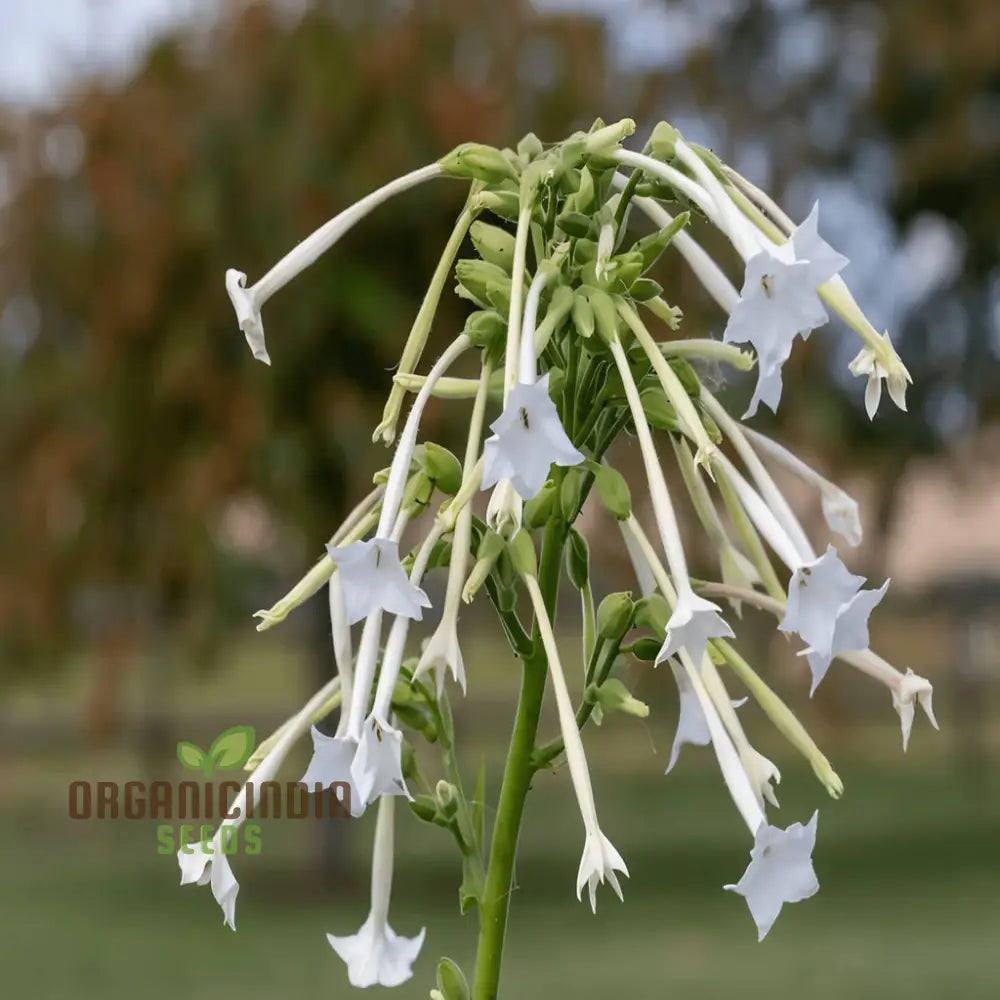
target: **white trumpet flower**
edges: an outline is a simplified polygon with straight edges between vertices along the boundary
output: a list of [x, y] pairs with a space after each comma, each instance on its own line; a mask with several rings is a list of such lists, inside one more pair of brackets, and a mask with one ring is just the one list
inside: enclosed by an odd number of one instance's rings
[[739, 883], [723, 887], [743, 896], [758, 928], [758, 941], [763, 940], [773, 925], [785, 903], [800, 902], [814, 895], [820, 887], [812, 864], [812, 855], [815, 845], [818, 811], [814, 813], [808, 824], [794, 823], [785, 830], [762, 823], [756, 832], [754, 845], [751, 851], [751, 861]]
[[374, 841], [370, 912], [365, 922], [356, 934], [348, 936], [327, 935], [328, 942], [347, 967], [349, 981], [354, 987], [365, 988], [375, 985], [395, 987], [412, 978], [412, 966], [420, 952], [425, 936], [424, 928], [413, 938], [398, 936], [388, 924], [388, 916], [393, 868], [394, 833], [393, 828], [394, 797], [387, 796], [380, 799]]

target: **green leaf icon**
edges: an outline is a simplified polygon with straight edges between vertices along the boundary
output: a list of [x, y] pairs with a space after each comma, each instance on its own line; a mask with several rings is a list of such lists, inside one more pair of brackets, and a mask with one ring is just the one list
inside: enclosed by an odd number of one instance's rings
[[210, 746], [209, 756], [219, 770], [234, 770], [242, 767], [252, 754], [255, 743], [255, 729], [250, 726], [235, 726], [220, 734]]
[[182, 741], [177, 744], [177, 756], [182, 766], [187, 769], [194, 770], [202, 770], [205, 762], [208, 759], [205, 753], [196, 745], [190, 742]]

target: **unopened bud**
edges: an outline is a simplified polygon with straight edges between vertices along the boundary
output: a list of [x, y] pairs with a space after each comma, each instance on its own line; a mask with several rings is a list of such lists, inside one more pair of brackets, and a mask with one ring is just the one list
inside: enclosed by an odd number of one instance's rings
[[623, 683], [615, 678], [610, 678], [597, 688], [596, 695], [597, 701], [605, 712], [619, 712], [641, 718], [646, 718], [649, 714], [649, 707], [641, 701], [633, 697]]
[[572, 211], [565, 211], [556, 218], [556, 225], [567, 235], [574, 238], [596, 239], [598, 233], [598, 228], [593, 218], [580, 212]]
[[469, 1000], [470, 992], [466, 978], [458, 965], [448, 957], [442, 957], [439, 962], [437, 969], [437, 990], [442, 1000]]
[[681, 427], [676, 411], [659, 386], [649, 386], [640, 392], [640, 397], [643, 411], [649, 424], [655, 428], [680, 433]]
[[504, 547], [504, 539], [498, 534], [491, 530], [487, 530], [482, 537], [477, 552], [477, 558], [463, 589], [462, 598], [466, 603], [471, 602], [474, 597], [492, 571]]
[[654, 280], [643, 277], [637, 279], [629, 286], [628, 291], [631, 298], [636, 302], [647, 302], [660, 296], [664, 290], [662, 285]]
[[420, 471], [410, 477], [405, 490], [401, 504], [403, 510], [424, 509], [429, 503], [434, 491], [434, 484], [424, 471]]
[[447, 449], [433, 442], [428, 441], [423, 443], [421, 455], [423, 469], [429, 478], [440, 492], [450, 496], [455, 495], [461, 486], [462, 480], [462, 466], [456, 457]]
[[501, 268], [507, 273], [511, 273], [515, 243], [515, 237], [505, 230], [497, 226], [481, 221], [476, 221], [470, 227], [470, 236], [476, 250], [482, 259]]
[[557, 496], [556, 483], [552, 480], [548, 480], [534, 497], [525, 503], [523, 511], [523, 525], [530, 529], [543, 527], [551, 517]]
[[439, 160], [438, 163], [446, 175], [495, 182], [508, 178], [516, 179], [517, 175], [513, 166], [499, 149], [480, 143], [465, 143], [458, 146]]
[[457, 799], [457, 790], [454, 785], [444, 780], [439, 780], [435, 788], [435, 797], [442, 815], [447, 818], [451, 818], [456, 813], [458, 804]]
[[579, 512], [582, 500], [582, 492], [584, 471], [578, 466], [565, 469], [560, 488], [559, 500], [560, 512], [563, 519], [569, 524], [574, 522]]
[[584, 338], [589, 338], [593, 335], [595, 327], [594, 313], [590, 303], [586, 297], [578, 292], [574, 298], [571, 314], [573, 324], [578, 334]]
[[482, 210], [487, 210], [499, 217], [508, 221], [515, 221], [518, 217], [520, 205], [520, 200], [517, 191], [503, 190], [486, 190], [477, 193], [474, 197], [475, 206]]
[[474, 258], [468, 258], [457, 261], [454, 272], [459, 283], [457, 290], [459, 295], [469, 299], [483, 308], [488, 308], [491, 304], [489, 291], [491, 285], [506, 286], [509, 300], [510, 277], [502, 268], [485, 260]]
[[537, 559], [533, 542], [529, 532], [522, 529], [509, 541], [507, 551], [514, 569], [519, 575], [527, 577], [535, 577], [537, 573]]
[[619, 317], [612, 297], [605, 291], [595, 288], [589, 290], [589, 300], [594, 314], [596, 330], [603, 343], [610, 344], [618, 339]]
[[568, 575], [572, 585], [577, 591], [582, 591], [589, 583], [589, 546], [584, 536], [576, 528], [571, 528], [569, 533], [568, 546], [566, 552], [566, 566]]
[[433, 797], [419, 793], [408, 802], [411, 810], [417, 818], [427, 822], [434, 822], [438, 812], [436, 803]]
[[634, 615], [634, 605], [630, 592], [620, 592], [607, 595], [601, 602], [598, 608], [596, 618], [598, 635], [605, 640], [614, 642], [620, 640], [631, 627]]
[[629, 487], [621, 473], [607, 465], [599, 465], [594, 470], [595, 484], [600, 502], [611, 515], [621, 521], [627, 520], [631, 514], [631, 499]]
[[471, 313], [468, 317], [463, 331], [475, 347], [487, 348], [506, 337], [507, 321], [505, 317], [495, 310], [478, 310]]
[[649, 637], [642, 637], [632, 644], [632, 655], [639, 660], [646, 662], [655, 662], [662, 645], [662, 641]]
[[672, 159], [675, 154], [675, 144], [681, 133], [666, 122], [660, 122], [654, 129], [645, 148], [649, 155], [659, 159]]
[[665, 633], [666, 627], [672, 613], [669, 605], [664, 597], [658, 593], [645, 596], [636, 602], [634, 619], [636, 628], [649, 629], [661, 635]]
[[635, 122], [631, 119], [625, 118], [616, 123], [599, 128], [591, 132], [586, 139], [585, 148], [588, 153], [607, 153], [613, 147], [618, 145], [635, 131]]

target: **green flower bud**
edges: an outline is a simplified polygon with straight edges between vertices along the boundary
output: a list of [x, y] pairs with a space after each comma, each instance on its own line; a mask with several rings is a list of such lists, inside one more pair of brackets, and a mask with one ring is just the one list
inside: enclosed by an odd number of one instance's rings
[[580, 188], [567, 202], [567, 210], [571, 209], [578, 212], [586, 213], [592, 208], [596, 191], [592, 172], [585, 165], [580, 171]]
[[672, 612], [666, 600], [659, 592], [645, 596], [636, 602], [634, 619], [636, 627], [650, 629], [663, 636]]
[[644, 703], [633, 697], [623, 683], [615, 678], [608, 678], [596, 691], [597, 701], [605, 712], [619, 712], [645, 719], [649, 714], [649, 707]]
[[701, 388], [699, 379], [692, 365], [683, 358], [674, 356], [666, 360], [689, 396], [696, 398], [700, 397]]
[[463, 332], [469, 337], [474, 346], [481, 348], [487, 348], [505, 338], [507, 329], [507, 321], [505, 317], [495, 310], [478, 310], [471, 313], [467, 318]]
[[619, 471], [605, 465], [598, 465], [593, 470], [595, 478], [595, 484], [600, 501], [607, 511], [617, 519], [622, 521], [627, 520], [631, 513], [631, 500], [629, 488], [626, 481]]
[[583, 294], [577, 292], [574, 297], [571, 313], [573, 325], [579, 335], [585, 338], [590, 338], [593, 334], [595, 327], [594, 313], [589, 301]]
[[578, 466], [565, 469], [560, 488], [559, 500], [560, 512], [563, 520], [571, 524], [577, 518], [582, 501], [582, 493], [584, 470]]
[[632, 645], [632, 655], [641, 661], [650, 662], [654, 662], [659, 652], [662, 645], [662, 641], [649, 637], [644, 637], [637, 640]]
[[550, 479], [543, 486], [539, 493], [524, 504], [522, 519], [524, 526], [530, 529], [541, 528], [546, 524], [552, 515], [557, 495], [556, 483]]
[[463, 589], [462, 598], [466, 603], [471, 602], [474, 597], [492, 571], [504, 547], [504, 539], [494, 531], [488, 529], [483, 535], [477, 551], [477, 558]]
[[628, 290], [630, 296], [636, 302], [646, 302], [661, 295], [664, 289], [658, 282], [648, 278], [639, 278], [631, 284]]
[[675, 432], [680, 432], [681, 428], [675, 409], [667, 399], [662, 389], [658, 385], [648, 387], [640, 392], [640, 397], [644, 413], [649, 424], [655, 428]]
[[516, 221], [519, 215], [520, 199], [517, 191], [505, 190], [487, 190], [477, 193], [474, 197], [474, 201], [477, 207], [491, 212], [498, 217], [508, 221]]
[[409, 683], [403, 680], [397, 680], [394, 686], [392, 696], [392, 703], [396, 705], [402, 705], [412, 703], [417, 701], [416, 693]]
[[515, 237], [505, 230], [497, 226], [481, 221], [475, 221], [470, 227], [469, 231], [474, 247], [482, 259], [503, 269], [505, 273], [510, 274], [512, 269], [515, 241]]
[[630, 592], [619, 592], [607, 595], [601, 602], [598, 608], [596, 618], [598, 635], [603, 639], [610, 641], [619, 641], [631, 627], [634, 613], [634, 606]]
[[565, 168], [560, 180], [559, 187], [560, 192], [564, 195], [570, 195], [575, 193], [579, 190], [581, 183], [581, 170], [573, 167], [571, 168]]
[[388, 481], [390, 472], [390, 467], [386, 467], [376, 472], [372, 478], [373, 485], [386, 485]]
[[415, 508], [419, 510], [428, 505], [434, 492], [434, 485], [425, 472], [420, 471], [409, 478], [402, 500], [402, 509], [409, 510]]
[[437, 805], [433, 797], [422, 794], [418, 794], [409, 801], [409, 806], [411, 810], [417, 818], [423, 821], [432, 823], [436, 821], [437, 817]]
[[470, 991], [465, 977], [459, 966], [449, 958], [443, 957], [439, 962], [437, 969], [437, 986], [443, 1000], [470, 1000]]
[[409, 779], [413, 779], [418, 773], [417, 765], [414, 751], [412, 746], [409, 741], [404, 739], [401, 745], [401, 772], [404, 778]]
[[677, 129], [665, 122], [660, 122], [654, 129], [645, 147], [647, 154], [662, 160], [672, 159], [675, 154], [675, 144], [680, 135]]
[[586, 152], [592, 154], [609, 153], [625, 139], [635, 131], [635, 122], [631, 119], [625, 118], [616, 123], [593, 130], [587, 137], [585, 146]]
[[443, 780], [439, 780], [435, 788], [435, 797], [442, 816], [449, 819], [456, 814], [458, 804], [456, 786], [442, 779]]
[[643, 272], [647, 271], [655, 263], [670, 244], [675, 236], [690, 222], [690, 213], [684, 212], [676, 216], [671, 223], [657, 232], [641, 238], [632, 246], [632, 251], [641, 253], [643, 260]]
[[506, 277], [502, 280], [495, 279], [487, 281], [486, 288], [487, 301], [493, 308], [504, 314], [509, 313], [511, 298], [512, 286], [510, 278]]
[[448, 449], [429, 441], [418, 447], [418, 460], [424, 471], [440, 492], [450, 496], [457, 494], [462, 482], [462, 465]]
[[445, 175], [494, 182], [508, 178], [517, 179], [517, 173], [513, 166], [499, 149], [480, 143], [463, 143], [437, 161]]
[[487, 309], [493, 304], [490, 299], [489, 288], [491, 284], [507, 286], [507, 297], [509, 302], [511, 278], [501, 267], [487, 261], [474, 258], [467, 258], [458, 261], [455, 267], [455, 273], [458, 281], [457, 294], [472, 301], [482, 308]]
[[508, 542], [507, 551], [514, 568], [519, 575], [534, 578], [537, 574], [537, 559], [533, 542], [529, 531], [522, 529]]
[[540, 139], [534, 133], [528, 132], [519, 142], [516, 148], [518, 155], [526, 161], [531, 161], [541, 156], [544, 151], [544, 147]]
[[576, 211], [565, 211], [556, 217], [556, 225], [568, 236], [575, 238], [596, 239], [598, 235], [598, 227], [592, 217]]
[[558, 366], [554, 366], [548, 370], [549, 377], [548, 388], [549, 397], [558, 405], [565, 384], [566, 374], [564, 370]]
[[596, 288], [592, 288], [587, 290], [589, 301], [594, 313], [596, 331], [603, 342], [609, 344], [618, 339], [619, 317], [612, 297], [605, 291]]
[[576, 264], [582, 265], [596, 260], [597, 252], [597, 239], [578, 239], [573, 249], [573, 259]]
[[566, 563], [567, 573], [572, 585], [577, 591], [581, 591], [587, 586], [589, 579], [589, 546], [584, 536], [576, 528], [571, 528], [568, 539], [569, 543], [566, 552]]

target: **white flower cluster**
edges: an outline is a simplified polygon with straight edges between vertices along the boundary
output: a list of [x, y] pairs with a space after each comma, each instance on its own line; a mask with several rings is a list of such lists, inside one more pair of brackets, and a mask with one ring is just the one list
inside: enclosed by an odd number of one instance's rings
[[[357, 987], [406, 981], [424, 937], [399, 938], [388, 924], [394, 796], [406, 797], [415, 815], [453, 830], [470, 862], [462, 892], [482, 902], [482, 803], [465, 797], [454, 765], [445, 683], [448, 673], [465, 691], [466, 673], [458, 641], [459, 608], [485, 587], [517, 656], [548, 669], [558, 708], [560, 739], [532, 750], [529, 768], [546, 767], [564, 752], [585, 828], [577, 885], [596, 907], [596, 887], [606, 880], [619, 896], [626, 865], [599, 825], [580, 729], [606, 712], [646, 713], [611, 672], [625, 652], [669, 665], [680, 696], [680, 716], [668, 772], [683, 744], [713, 747], [729, 792], [753, 839], [749, 868], [731, 889], [745, 897], [762, 938], [785, 903], [803, 900], [819, 889], [811, 861], [818, 817], [780, 829], [766, 820], [780, 774], [747, 739], [718, 667], [726, 665], [837, 797], [841, 781], [791, 712], [727, 641], [735, 635], [713, 597], [775, 613], [782, 631], [800, 637], [815, 689], [836, 657], [887, 685], [902, 724], [905, 749], [917, 701], [934, 723], [929, 682], [896, 670], [869, 650], [868, 619], [889, 584], [871, 590], [847, 570], [832, 544], [819, 556], [760, 457], [782, 464], [819, 490], [828, 526], [855, 546], [862, 537], [855, 501], [777, 444], [734, 419], [703, 385], [689, 359], [704, 357], [758, 373], [746, 417], [780, 404], [783, 367], [797, 340], [827, 321], [827, 307], [839, 313], [864, 341], [852, 370], [869, 378], [866, 402], [873, 416], [883, 379], [900, 408], [909, 376], [887, 340], [873, 329], [838, 276], [848, 262], [819, 235], [819, 205], [795, 227], [763, 192], [662, 123], [640, 153], [621, 146], [635, 126], [627, 119], [546, 147], [530, 135], [513, 151], [471, 144], [376, 191], [320, 228], [249, 289], [244, 274], [230, 270], [226, 285], [254, 356], [270, 364], [260, 312], [263, 303], [386, 198], [436, 176], [465, 178], [471, 191], [408, 338], [376, 440], [393, 443], [405, 393], [415, 394], [386, 475], [345, 521], [316, 565], [288, 595], [259, 617], [267, 629], [328, 583], [337, 676], [259, 750], [254, 778], [275, 774], [294, 742], [337, 703], [343, 706], [333, 737], [312, 728], [314, 754], [303, 782], [349, 782], [354, 814], [379, 801], [370, 915], [356, 936], [328, 938]], [[573, 524], [592, 488], [618, 523], [633, 561], [640, 598], [610, 594], [595, 611], [586, 543]], [[672, 245], [726, 314], [720, 340], [676, 338], [682, 315], [647, 272]], [[654, 437], [658, 429], [673, 444], [686, 491], [719, 557], [721, 583], [692, 581], [670, 491]], [[553, 593], [566, 545], [569, 579], [582, 596], [586, 687], [575, 708], [552, 631]], [[458, 294], [475, 306], [462, 332], [424, 376], [415, 374], [445, 283], [454, 269]], [[417, 435], [430, 397], [473, 400], [464, 461]], [[609, 464], [613, 444], [627, 430], [638, 440], [656, 531], [648, 536], [634, 516], [624, 477]], [[180, 854], [183, 882], [209, 883], [232, 927], [238, 885], [224, 856]], [[447, 590], [436, 628], [417, 659], [405, 659], [408, 630], [432, 606], [421, 586], [425, 573], [447, 565]], [[745, 266], [740, 292], [687, 229], [698, 218], [722, 231]], [[409, 737], [431, 729], [445, 752], [449, 778], [431, 795], [408, 750]], [[429, 506], [436, 491], [447, 498], [423, 539], [404, 542], [412, 518]], [[649, 235], [630, 239], [628, 222], [633, 206], [657, 226]], [[447, 374], [467, 354], [478, 354], [479, 378], [456, 378]], [[517, 592], [529, 596], [534, 623], [521, 625]], [[473, 497], [490, 490], [485, 520], [474, 514]], [[455, 262], [469, 234], [478, 255]], [[543, 530], [540, 563], [531, 536]], [[488, 407], [501, 410], [485, 434]], [[356, 651], [351, 626], [361, 625]]]

